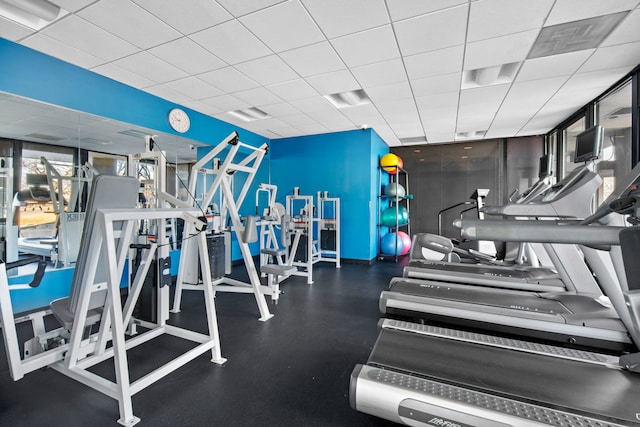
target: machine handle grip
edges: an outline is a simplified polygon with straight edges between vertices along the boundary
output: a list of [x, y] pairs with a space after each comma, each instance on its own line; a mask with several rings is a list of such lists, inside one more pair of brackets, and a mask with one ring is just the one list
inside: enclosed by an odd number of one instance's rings
[[10, 262], [6, 262], [5, 264], [6, 270], [9, 270], [15, 268], [21, 267], [32, 263], [39, 262], [41, 259], [41, 257], [37, 255], [33, 255], [33, 256], [28, 257], [18, 260]]
[[39, 286], [44, 275], [47, 264], [47, 262], [45, 261], [38, 261], [38, 266], [33, 279], [29, 284], [30, 287], [35, 288]]

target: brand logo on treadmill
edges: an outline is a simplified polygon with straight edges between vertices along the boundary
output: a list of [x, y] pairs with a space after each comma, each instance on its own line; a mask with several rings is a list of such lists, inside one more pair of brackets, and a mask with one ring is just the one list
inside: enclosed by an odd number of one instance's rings
[[430, 419], [427, 424], [428, 424], [441, 427], [462, 427], [461, 424], [452, 421], [437, 417], [433, 417], [435, 418]]

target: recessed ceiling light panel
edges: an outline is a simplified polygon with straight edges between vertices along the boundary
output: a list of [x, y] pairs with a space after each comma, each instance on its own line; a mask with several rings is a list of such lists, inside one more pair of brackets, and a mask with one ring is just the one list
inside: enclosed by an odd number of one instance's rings
[[362, 88], [355, 90], [332, 94], [323, 96], [337, 108], [344, 108], [348, 107], [361, 105], [370, 104], [371, 102], [369, 98]]

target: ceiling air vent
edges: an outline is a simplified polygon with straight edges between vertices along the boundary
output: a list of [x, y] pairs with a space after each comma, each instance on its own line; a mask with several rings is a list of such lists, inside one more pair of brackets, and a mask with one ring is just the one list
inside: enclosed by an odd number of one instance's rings
[[528, 56], [528, 59], [543, 57], [588, 49], [595, 48], [601, 43], [622, 20], [627, 15], [627, 11], [612, 14], [544, 27], [543, 27]]
[[44, 134], [38, 133], [31, 133], [33, 134], [26, 135], [26, 137], [30, 137], [32, 138], [44, 140], [51, 141], [55, 142], [63, 140], [67, 138], [53, 136], [51, 135]]
[[424, 136], [417, 136], [416, 137], [398, 138], [402, 145], [403, 144], [407, 144], [405, 145], [412, 144], [424, 144], [428, 142], [426, 137]]
[[130, 130], [123, 131], [117, 132], [120, 134], [133, 137], [139, 138], [143, 138], [147, 136], [148, 134], [144, 132], [139, 131], [132, 129]]

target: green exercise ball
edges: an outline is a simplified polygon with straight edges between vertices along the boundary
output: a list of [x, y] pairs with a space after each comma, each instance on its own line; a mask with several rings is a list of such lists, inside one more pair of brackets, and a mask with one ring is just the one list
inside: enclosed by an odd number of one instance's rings
[[[383, 226], [392, 227], [396, 226], [396, 206], [390, 206], [382, 211], [380, 219], [380, 222]], [[409, 222], [409, 214], [407, 209], [403, 206], [397, 206], [397, 213], [398, 217], [397, 224], [399, 225], [403, 225]]]

